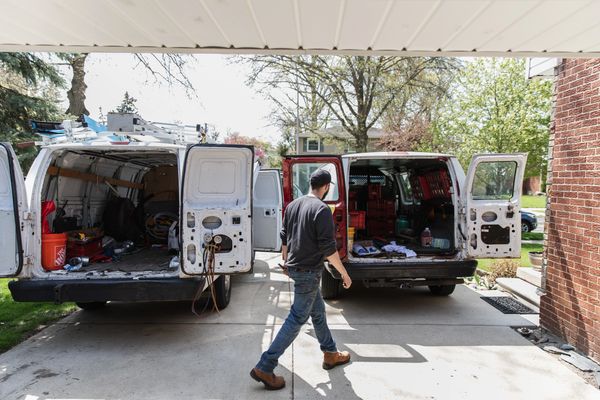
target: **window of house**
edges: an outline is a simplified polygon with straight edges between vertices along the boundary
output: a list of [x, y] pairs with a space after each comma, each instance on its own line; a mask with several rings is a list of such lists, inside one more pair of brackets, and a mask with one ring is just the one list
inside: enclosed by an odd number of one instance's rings
[[320, 140], [318, 139], [307, 139], [307, 152], [320, 152]]

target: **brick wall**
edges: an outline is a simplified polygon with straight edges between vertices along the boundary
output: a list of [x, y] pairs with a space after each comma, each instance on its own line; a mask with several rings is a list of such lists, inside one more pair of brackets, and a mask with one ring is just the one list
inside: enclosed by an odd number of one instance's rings
[[545, 294], [541, 300], [541, 325], [596, 359], [600, 359], [600, 59], [565, 59], [557, 69], [555, 84], [555, 105], [551, 130], [548, 181], [548, 205], [545, 232]]

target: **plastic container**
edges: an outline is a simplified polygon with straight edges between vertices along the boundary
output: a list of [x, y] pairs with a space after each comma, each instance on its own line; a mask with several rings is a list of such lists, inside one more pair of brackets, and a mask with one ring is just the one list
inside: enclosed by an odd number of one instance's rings
[[355, 231], [355, 227], [348, 227], [348, 238], [347, 236], [348, 244], [348, 249], [353, 249]]
[[433, 248], [444, 249], [449, 249], [450, 247], [450, 242], [448, 239], [442, 238], [433, 238], [432, 241], [431, 245]]
[[432, 234], [429, 228], [427, 227], [422, 231], [421, 236], [421, 246], [424, 247], [431, 247], [432, 245], [432, 238], [433, 240]]
[[397, 235], [399, 234], [406, 229], [409, 228], [410, 224], [406, 216], [401, 215], [396, 219], [395, 224], [395, 231]]
[[66, 257], [67, 233], [47, 233], [42, 235], [42, 265], [45, 270], [61, 270], [65, 264]]
[[359, 230], [361, 229], [365, 229], [366, 213], [365, 211], [351, 211], [350, 213], [349, 211], [350, 219], [350, 223], [349, 225], [354, 228]]

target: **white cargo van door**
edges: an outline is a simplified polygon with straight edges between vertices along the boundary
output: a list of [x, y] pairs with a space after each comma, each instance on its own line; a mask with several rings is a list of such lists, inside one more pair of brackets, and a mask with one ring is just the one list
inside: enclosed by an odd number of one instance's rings
[[283, 200], [281, 179], [279, 170], [273, 169], [259, 170], [253, 192], [253, 229], [254, 249], [259, 251], [276, 252], [281, 251], [281, 242], [280, 233], [282, 225], [282, 214]]
[[25, 185], [21, 169], [15, 154], [11, 146], [6, 143], [0, 143], [0, 258], [0, 277], [8, 277], [18, 275], [21, 271], [23, 264], [26, 235], [21, 226], [21, 220], [24, 214], [27, 210]]
[[214, 273], [225, 274], [247, 272], [251, 270], [252, 248], [252, 193], [254, 150], [252, 146], [230, 145], [212, 145], [200, 144], [187, 148], [183, 169], [181, 197], [180, 232], [182, 246], [181, 267], [184, 273], [190, 275], [202, 275], [208, 272], [207, 262], [211, 249], [215, 249]]
[[520, 204], [523, 176], [527, 158], [527, 154], [481, 154], [473, 157], [466, 177], [464, 195], [466, 226], [467, 252], [469, 256], [480, 258], [520, 258], [521, 241]]

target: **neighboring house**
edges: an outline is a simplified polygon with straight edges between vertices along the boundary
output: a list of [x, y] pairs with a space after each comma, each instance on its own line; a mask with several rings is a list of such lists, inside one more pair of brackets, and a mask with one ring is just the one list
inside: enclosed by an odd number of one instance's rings
[[[344, 154], [356, 152], [355, 145], [355, 139], [340, 127], [331, 127], [318, 134], [306, 132], [301, 132], [299, 136], [299, 150], [298, 154], [310, 155], [311, 154]], [[368, 133], [369, 139], [367, 151], [376, 151], [381, 150], [379, 143], [384, 134], [383, 130], [376, 128], [371, 128]]]

